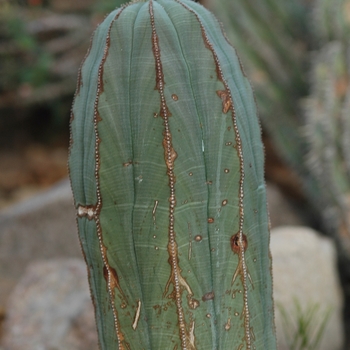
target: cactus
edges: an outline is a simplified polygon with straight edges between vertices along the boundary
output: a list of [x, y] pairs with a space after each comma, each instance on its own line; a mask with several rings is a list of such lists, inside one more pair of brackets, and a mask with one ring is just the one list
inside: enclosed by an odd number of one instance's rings
[[[269, 0], [259, 3], [259, 8], [251, 1], [236, 1], [220, 0], [208, 4], [216, 8], [218, 16], [230, 27], [228, 34], [247, 64], [247, 71], [251, 72], [264, 127], [270, 135], [276, 149], [285, 160], [298, 174], [304, 186], [305, 193], [322, 222], [324, 231], [336, 238], [342, 254], [350, 263], [350, 243], [349, 158], [348, 154], [349, 142], [349, 84], [350, 0], [321, 0], [307, 1], [299, 0], [285, 1]], [[265, 24], [264, 30], [252, 30]], [[284, 75], [284, 80], [278, 76], [281, 71]]]
[[322, 215], [328, 231], [339, 232], [342, 248], [349, 253], [350, 249], [350, 160], [348, 152], [350, 145], [350, 85], [348, 81], [348, 68], [346, 51], [341, 42], [331, 42], [318, 52], [313, 62], [311, 95], [303, 101], [304, 113], [305, 118], [304, 135], [308, 143], [309, 148], [305, 163], [317, 184], [318, 192], [311, 191], [314, 195], [313, 199]]
[[87, 266], [101, 349], [199, 349], [276, 349], [273, 321], [273, 309], [268, 219], [263, 171], [264, 156], [256, 108], [251, 88], [233, 48], [227, 41], [217, 20], [199, 4], [186, 0], [152, 0], [145, 2], [134, 2], [112, 12], [94, 33], [90, 49], [82, 66], [72, 110], [69, 166], [80, 240]]

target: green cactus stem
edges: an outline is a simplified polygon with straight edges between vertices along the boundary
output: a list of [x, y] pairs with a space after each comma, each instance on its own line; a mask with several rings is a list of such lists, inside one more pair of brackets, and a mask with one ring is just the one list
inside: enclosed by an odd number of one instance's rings
[[257, 112], [251, 88], [233, 48], [227, 41], [217, 20], [200, 5], [190, 1], [152, 0], [145, 2], [134, 2], [112, 12], [94, 33], [90, 49], [82, 66], [72, 111], [69, 165], [80, 239], [87, 265], [101, 349], [111, 350], [168, 349], [173, 350], [276, 349], [274, 330], [268, 219], [264, 178], [264, 158]]

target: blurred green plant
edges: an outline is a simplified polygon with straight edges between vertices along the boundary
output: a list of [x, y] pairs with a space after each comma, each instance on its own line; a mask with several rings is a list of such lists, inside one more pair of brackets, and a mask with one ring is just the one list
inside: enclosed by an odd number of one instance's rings
[[283, 330], [286, 342], [289, 350], [317, 350], [322, 340], [323, 333], [330, 318], [332, 309], [330, 307], [322, 311], [319, 303], [310, 304], [305, 308], [302, 307], [298, 299], [294, 299], [294, 314], [287, 311], [283, 304], [277, 302], [277, 308], [280, 312], [283, 326]]
[[75, 77], [81, 61], [89, 44], [89, 37], [93, 28], [88, 11], [80, 13], [54, 12], [47, 1], [26, 1], [0, 0], [0, 116], [0, 138], [3, 144], [8, 144], [8, 135], [14, 135], [17, 131], [25, 135], [31, 135], [31, 130], [41, 130], [40, 135], [46, 138], [66, 129], [70, 106], [70, 102], [76, 86]]
[[37, 39], [26, 30], [26, 23], [15, 5], [3, 7], [0, 16], [0, 40], [2, 44], [0, 44], [0, 73], [2, 77], [0, 84], [0, 91], [12, 90], [21, 84], [28, 84], [34, 87], [38, 87], [43, 85], [48, 82], [50, 73], [49, 70], [52, 63], [52, 57], [40, 44]]

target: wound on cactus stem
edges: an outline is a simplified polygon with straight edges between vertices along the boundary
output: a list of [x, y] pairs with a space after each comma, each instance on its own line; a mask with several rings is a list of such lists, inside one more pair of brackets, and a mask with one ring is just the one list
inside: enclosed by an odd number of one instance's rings
[[230, 242], [232, 251], [237, 254], [240, 252], [242, 245], [245, 252], [249, 244], [248, 243], [247, 238], [245, 234], [242, 235], [242, 243], [240, 243], [240, 241], [239, 232], [231, 237]]

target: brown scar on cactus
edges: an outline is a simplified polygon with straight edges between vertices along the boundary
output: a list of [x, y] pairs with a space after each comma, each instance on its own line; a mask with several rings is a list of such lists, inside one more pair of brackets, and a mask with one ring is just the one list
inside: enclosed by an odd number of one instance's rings
[[[175, 277], [174, 269], [172, 269], [171, 274], [168, 280], [163, 294], [163, 298], [167, 297], [175, 300], [176, 302], [178, 299], [177, 292], [175, 288], [175, 283], [178, 284], [180, 292], [180, 299], [184, 290], [188, 291], [187, 292], [187, 298], [188, 304], [191, 309], [196, 309], [199, 305], [199, 301], [193, 298], [194, 294], [191, 288], [187, 282], [183, 277], [181, 274], [182, 271], [180, 269], [177, 278], [177, 282], [176, 282]], [[169, 291], [170, 284], [174, 284], [174, 289], [170, 294]], [[168, 249], [169, 251], [169, 246]], [[169, 260], [171, 259], [170, 257]]]
[[246, 251], [248, 244], [247, 238], [245, 234], [242, 235], [242, 243], [240, 242], [239, 233], [238, 233], [234, 235], [230, 238], [230, 240], [231, 248], [234, 253], [239, 254], [241, 247], [243, 246], [244, 251]]
[[104, 266], [103, 269], [103, 274], [106, 281], [106, 282], [110, 284], [110, 288], [112, 289], [113, 296], [114, 298], [114, 290], [117, 289], [120, 293], [122, 298], [125, 303], [127, 302], [126, 296], [121, 288], [118, 275], [116, 271], [113, 267], [109, 266]]
[[213, 300], [215, 296], [214, 292], [212, 291], [210, 292], [209, 292], [203, 295], [202, 297], [202, 301], [205, 302], [211, 300]]
[[225, 114], [231, 109], [232, 105], [232, 101], [229, 94], [227, 90], [219, 90], [215, 92], [217, 93], [217, 95], [221, 98], [223, 106], [222, 109], [223, 113]]
[[[248, 242], [247, 238], [245, 234], [242, 234], [242, 240], [240, 240], [240, 236], [238, 232], [230, 238], [230, 243], [232, 251], [236, 254], [240, 255], [242, 249], [242, 247], [244, 252], [247, 250], [248, 246]], [[242, 261], [240, 258], [236, 269], [232, 279], [231, 285], [233, 285], [239, 274], [241, 277], [241, 279], [243, 279], [244, 273]], [[254, 285], [250, 274], [246, 265], [246, 271], [248, 278], [250, 281], [252, 285], [252, 286], [254, 290]]]
[[[175, 186], [176, 180], [174, 172], [174, 163], [177, 157], [177, 154], [173, 146], [169, 122], [169, 118], [171, 114], [167, 105], [164, 92], [165, 81], [164, 76], [158, 35], [156, 29], [153, 8], [153, 1], [149, 0], [149, 10], [152, 33], [152, 49], [155, 61], [156, 81], [156, 88], [159, 92], [160, 98], [160, 116], [162, 116], [164, 128], [162, 145], [164, 149], [164, 155], [168, 179], [168, 184], [170, 189], [169, 204], [168, 246], [169, 262], [171, 269], [170, 276], [166, 285], [163, 297], [167, 294], [170, 284], [173, 284], [173, 291], [169, 296], [175, 300], [177, 311], [179, 327], [179, 335], [183, 350], [189, 347], [195, 349], [194, 344], [194, 333], [192, 334], [191, 329], [187, 324], [185, 319], [185, 315], [182, 303], [182, 299], [183, 289], [187, 290], [187, 298], [189, 307], [193, 309], [198, 308], [199, 302], [192, 298], [193, 292], [181, 273], [179, 262], [175, 230], [174, 229], [176, 200], [175, 193]], [[191, 340], [191, 334], [193, 335], [193, 339]]]

